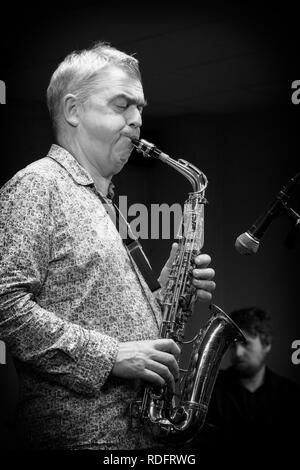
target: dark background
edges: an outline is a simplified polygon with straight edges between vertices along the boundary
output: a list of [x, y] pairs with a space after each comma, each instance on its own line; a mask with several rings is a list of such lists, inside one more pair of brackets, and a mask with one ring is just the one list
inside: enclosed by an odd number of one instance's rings
[[[211, 254], [217, 285], [213, 301], [229, 313], [234, 309], [255, 305], [272, 311], [274, 326], [274, 341], [269, 363], [274, 370], [300, 384], [300, 367], [291, 363], [291, 343], [300, 337], [300, 326], [298, 300], [299, 234], [294, 233], [288, 217], [281, 217], [273, 221], [263, 239], [258, 254], [245, 258], [235, 251], [234, 242], [267, 207], [281, 188], [300, 168], [297, 148], [300, 108], [291, 103], [291, 83], [298, 78], [296, 40], [298, 13], [290, 2], [289, 8], [264, 5], [207, 2], [199, 6], [185, 4], [184, 8], [129, 3], [126, 7], [97, 7], [86, 3], [80, 7], [49, 4], [43, 7], [18, 6], [5, 13], [7, 28], [1, 35], [1, 53], [2, 69], [0, 77], [7, 84], [7, 104], [0, 107], [1, 131], [1, 162], [0, 185], [4, 184], [14, 173], [32, 161], [45, 156], [53, 140], [44, 94], [51, 76], [59, 62], [71, 51], [91, 46], [96, 40], [104, 40], [128, 53], [135, 53], [140, 62], [145, 95], [150, 105], [145, 109], [142, 135], [175, 158], [183, 158], [197, 165], [209, 179], [205, 225], [205, 252]], [[128, 195], [128, 205], [139, 201], [145, 204], [183, 202], [191, 188], [185, 179], [159, 162], [146, 160], [134, 153], [123, 172], [114, 179], [118, 195]], [[6, 366], [0, 365], [0, 380], [3, 409], [6, 414], [12, 413], [17, 399], [17, 380], [11, 361]], [[158, 274], [170, 252], [171, 240], [143, 240], [143, 246], [155, 270]], [[208, 313], [207, 306], [198, 305], [190, 330], [194, 330], [204, 323]], [[296, 210], [300, 211], [299, 186], [290, 202]]]

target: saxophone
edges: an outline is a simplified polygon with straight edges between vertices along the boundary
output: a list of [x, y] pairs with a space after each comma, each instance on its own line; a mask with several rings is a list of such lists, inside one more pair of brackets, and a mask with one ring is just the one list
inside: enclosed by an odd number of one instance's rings
[[204, 243], [204, 218], [205, 192], [208, 182], [207, 178], [197, 167], [182, 159], [175, 160], [144, 139], [132, 139], [133, 144], [137, 151], [146, 157], [153, 157], [160, 160], [173, 168], [186, 177], [191, 184], [193, 189], [184, 205], [182, 224], [178, 238], [178, 247], [161, 300], [162, 320], [159, 333], [161, 338], [171, 338], [180, 346], [185, 344], [192, 343], [192, 349], [187, 370], [180, 369], [181, 375], [174, 394], [166, 386], [161, 389], [151, 386], [146, 386], [142, 401], [136, 402], [132, 408], [132, 419], [138, 419], [151, 433], [156, 440], [169, 445], [189, 443], [199, 432], [204, 424], [211, 396], [222, 358], [230, 345], [235, 341], [244, 341], [245, 337], [242, 332], [224, 311], [215, 305], [210, 305], [211, 315], [206, 325], [196, 335], [192, 341], [185, 341], [185, 331], [186, 325], [193, 312], [196, 299], [196, 289], [193, 285], [191, 272], [194, 266], [194, 259], [200, 252]]

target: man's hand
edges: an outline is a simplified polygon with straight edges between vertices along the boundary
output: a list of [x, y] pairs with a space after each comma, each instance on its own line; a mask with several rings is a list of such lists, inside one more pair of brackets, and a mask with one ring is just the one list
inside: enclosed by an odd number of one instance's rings
[[[216, 285], [213, 280], [215, 273], [213, 269], [208, 267], [211, 261], [210, 255], [205, 254], [201, 254], [196, 257], [194, 261], [197, 267], [192, 271], [193, 277], [193, 283], [197, 290], [197, 296], [199, 300], [206, 301], [210, 301], [212, 297], [212, 293], [215, 289]], [[170, 256], [164, 267], [161, 272], [160, 276], [158, 280], [162, 288], [166, 286], [170, 270], [176, 254], [178, 247], [178, 243], [173, 243], [171, 251]]]
[[193, 283], [197, 290], [197, 296], [199, 300], [206, 301], [210, 301], [212, 298], [212, 293], [215, 289], [216, 285], [213, 279], [215, 275], [215, 271], [211, 268], [208, 268], [209, 264], [210, 264], [211, 260], [210, 256], [206, 254], [200, 254], [194, 260], [197, 267], [193, 271]]
[[151, 383], [160, 387], [167, 385], [172, 391], [176, 390], [174, 381], [179, 378], [179, 368], [176, 360], [180, 353], [180, 349], [172, 339], [158, 339], [156, 340], [134, 341], [130, 342], [120, 343], [117, 357], [111, 373], [117, 377], [129, 379], [139, 378]]

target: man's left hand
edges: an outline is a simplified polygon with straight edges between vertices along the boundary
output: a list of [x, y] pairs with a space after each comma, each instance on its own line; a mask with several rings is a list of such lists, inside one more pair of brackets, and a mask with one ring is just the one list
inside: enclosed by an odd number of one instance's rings
[[[199, 254], [194, 260], [196, 267], [192, 270], [193, 279], [193, 283], [197, 290], [197, 299], [204, 301], [210, 301], [212, 298], [212, 293], [215, 289], [216, 285], [213, 279], [215, 275], [215, 271], [211, 268], [207, 267], [211, 264], [211, 259], [209, 255], [205, 254]], [[171, 268], [178, 248], [178, 243], [173, 243], [171, 251], [170, 256], [164, 267], [161, 272], [160, 276], [158, 280], [162, 288], [166, 286]]]

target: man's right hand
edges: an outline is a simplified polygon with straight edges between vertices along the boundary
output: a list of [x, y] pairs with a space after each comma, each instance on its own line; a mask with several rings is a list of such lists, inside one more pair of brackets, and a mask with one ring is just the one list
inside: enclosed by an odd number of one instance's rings
[[115, 363], [112, 370], [112, 375], [120, 378], [133, 379], [139, 378], [158, 386], [162, 387], [166, 385], [174, 391], [175, 387], [174, 381], [179, 378], [179, 367], [176, 359], [180, 353], [180, 349], [172, 339], [157, 339], [156, 340], [134, 341], [130, 342], [120, 343], [119, 350]]

